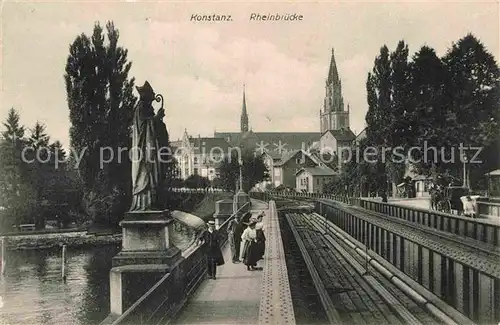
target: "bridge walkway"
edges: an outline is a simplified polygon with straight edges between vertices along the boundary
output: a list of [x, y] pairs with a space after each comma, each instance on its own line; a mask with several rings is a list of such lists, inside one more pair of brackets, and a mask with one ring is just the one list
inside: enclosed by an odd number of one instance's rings
[[[263, 271], [247, 271], [245, 265], [241, 263], [233, 264], [231, 260], [231, 254], [229, 245], [225, 245], [223, 252], [225, 263], [223, 266], [218, 267], [216, 280], [208, 279], [203, 282], [176, 317], [170, 324], [215, 324], [219, 325], [230, 324], [257, 324], [259, 321], [259, 314], [262, 292], [262, 285]], [[268, 216], [268, 205], [260, 201], [252, 200], [252, 214], [256, 216], [262, 211], [265, 210]], [[265, 227], [269, 228], [269, 218], [265, 218]], [[263, 268], [265, 261], [261, 260], [257, 266]]]

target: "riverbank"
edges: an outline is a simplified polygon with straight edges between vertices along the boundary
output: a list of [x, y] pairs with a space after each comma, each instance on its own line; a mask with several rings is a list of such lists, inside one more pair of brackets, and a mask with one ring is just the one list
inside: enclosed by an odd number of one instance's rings
[[68, 247], [77, 248], [91, 246], [98, 246], [114, 244], [121, 244], [121, 234], [115, 234], [96, 236], [85, 231], [76, 231], [74, 232], [55, 233], [33, 234], [27, 234], [12, 236], [8, 236], [4, 237], [6, 248], [8, 250], [21, 250], [44, 249], [58, 247], [64, 245]]
[[[22, 250], [45, 249], [53, 248], [65, 245], [69, 248], [90, 247], [114, 244], [121, 244], [122, 236], [120, 232], [113, 234], [114, 229], [94, 229], [90, 226], [89, 231], [81, 229], [69, 230], [57, 230], [50, 232], [50, 230], [45, 230], [27, 233], [9, 234], [4, 235], [7, 250]], [[193, 212], [187, 212], [200, 217], [204, 222], [211, 218], [215, 212], [215, 202], [222, 199], [231, 198], [232, 194], [223, 192], [217, 193], [195, 193], [199, 196], [190, 196], [185, 199], [191, 202], [184, 202], [184, 208], [179, 210], [191, 211]], [[182, 233], [178, 238], [174, 238], [178, 241], [178, 245], [186, 246], [186, 234]], [[188, 237], [194, 235], [189, 233]]]

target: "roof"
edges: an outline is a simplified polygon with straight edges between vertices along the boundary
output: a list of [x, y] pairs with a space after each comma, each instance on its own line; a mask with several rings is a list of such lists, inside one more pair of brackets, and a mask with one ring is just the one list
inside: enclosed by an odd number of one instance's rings
[[222, 138], [228, 141], [232, 144], [240, 143], [241, 139], [247, 139], [251, 141], [255, 141], [255, 145], [259, 145], [262, 140], [262, 145], [267, 145], [266, 148], [269, 151], [276, 151], [281, 143], [281, 150], [298, 150], [305, 149], [314, 142], [319, 140], [322, 135], [318, 132], [256, 132], [250, 131], [243, 134], [240, 132], [215, 132], [214, 136], [217, 138]]
[[311, 155], [313, 158], [315, 160], [322, 163], [327, 165], [331, 164], [336, 165], [338, 161], [338, 157], [328, 152], [314, 151], [313, 152], [312, 150]]
[[335, 81], [337, 81], [339, 80], [338, 71], [336, 65], [336, 63], [334, 54], [334, 50], [332, 47], [332, 52], [330, 65], [328, 75], [327, 81], [329, 84]]
[[263, 155], [267, 155], [273, 159], [273, 161], [277, 161], [281, 160], [282, 156], [283, 155], [279, 153], [274, 151], [266, 151], [261, 154]]
[[293, 150], [295, 151], [288, 152], [284, 152], [280, 160], [275, 166], [281, 166], [288, 162], [291, 159], [303, 150]]
[[485, 174], [487, 176], [500, 176], [500, 169], [497, 169]]
[[347, 129], [342, 129], [338, 130], [329, 130], [325, 131], [322, 135], [323, 135], [328, 132], [329, 132], [334, 136], [336, 140], [341, 141], [352, 141], [357, 138], [356, 137], [352, 131], [353, 130]]
[[356, 136], [356, 140], [359, 141], [362, 139], [366, 138], [366, 127], [357, 135]]
[[199, 151], [204, 152], [208, 154], [212, 149], [216, 148], [220, 148], [219, 153], [222, 149], [222, 152], [228, 154], [230, 145], [226, 140], [222, 138], [200, 137], [194, 137], [189, 139], [190, 145], [194, 147], [195, 151]]
[[170, 141], [170, 146], [173, 147], [181, 147], [182, 145], [182, 140], [177, 140], [175, 141]]
[[296, 174], [297, 175], [303, 172], [307, 172], [311, 174], [313, 176], [334, 176], [338, 174], [330, 168], [323, 166], [318, 166], [316, 167], [306, 167], [299, 170]]

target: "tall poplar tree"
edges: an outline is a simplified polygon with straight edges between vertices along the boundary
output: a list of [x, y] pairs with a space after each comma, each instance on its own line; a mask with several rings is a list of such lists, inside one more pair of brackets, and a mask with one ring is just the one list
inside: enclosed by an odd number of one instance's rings
[[371, 170], [372, 182], [375, 186], [374, 190], [384, 195], [387, 189], [387, 178], [385, 162], [381, 156], [385, 153], [383, 149], [390, 146], [388, 135], [391, 131], [391, 112], [392, 108], [391, 99], [392, 94], [391, 81], [391, 75], [390, 54], [388, 48], [384, 45], [380, 50], [379, 54], [376, 58], [374, 64], [373, 72], [369, 74], [367, 82], [368, 110], [366, 117], [367, 127], [367, 137], [369, 146], [377, 149], [378, 157], [376, 162], [370, 164]]
[[[97, 224], [114, 225], [119, 217], [129, 207], [130, 163], [127, 152], [122, 153], [122, 158], [117, 155], [119, 147], [130, 148], [130, 129], [136, 98], [133, 94], [134, 78], [128, 78], [132, 62], [128, 62], [128, 51], [118, 45], [119, 33], [112, 22], [106, 24], [106, 40], [101, 26], [97, 22], [91, 36], [80, 34], [70, 46], [65, 72], [66, 91], [71, 123], [70, 132], [71, 148], [80, 154], [83, 152], [83, 158], [78, 169], [83, 185], [88, 209]], [[101, 169], [100, 156], [102, 147], [112, 147], [115, 154], [113, 160]]]
[[[409, 49], [407, 44], [402, 39], [398, 44], [395, 50], [391, 53], [390, 58], [391, 73], [390, 77], [392, 90], [390, 118], [389, 126], [386, 137], [391, 148], [402, 148], [401, 152], [407, 155], [408, 150], [411, 145], [412, 139], [412, 126], [409, 122], [408, 117], [412, 111], [410, 91], [410, 74], [408, 60]], [[395, 192], [397, 184], [403, 179], [407, 166], [407, 161], [400, 162], [398, 157], [392, 156], [387, 160], [386, 169], [389, 178], [392, 184], [392, 191]]]

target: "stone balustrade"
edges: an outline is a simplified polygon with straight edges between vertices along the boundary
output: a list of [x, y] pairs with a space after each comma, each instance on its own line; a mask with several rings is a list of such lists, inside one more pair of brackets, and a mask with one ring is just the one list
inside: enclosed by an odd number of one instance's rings
[[[145, 324], [154, 324], [162, 322], [166, 322], [180, 310], [189, 297], [202, 281], [206, 273], [205, 245], [193, 245], [182, 252], [181, 256], [172, 265], [156, 264], [123, 265], [113, 268], [110, 273], [110, 297], [111, 307], [110, 314], [100, 325]], [[248, 209], [250, 202], [242, 205], [239, 209], [220, 224], [219, 231], [222, 237], [222, 246], [227, 243], [227, 226], [232, 219]]]

